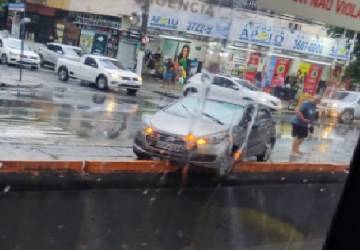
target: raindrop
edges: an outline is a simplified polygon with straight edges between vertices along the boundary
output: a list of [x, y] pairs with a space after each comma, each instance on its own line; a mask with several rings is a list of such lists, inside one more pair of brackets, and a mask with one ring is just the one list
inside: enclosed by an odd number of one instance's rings
[[283, 177], [282, 176], [281, 181], [285, 181], [286, 179], [287, 178]]
[[181, 195], [183, 192], [183, 190], [179, 190], [177, 193], [177, 195]]
[[12, 186], [8, 185], [4, 188], [3, 192], [6, 193], [10, 191], [11, 187]]
[[61, 224], [56, 227], [60, 230], [64, 229], [64, 225]]
[[146, 189], [143, 191], [143, 195], [147, 195], [148, 193], [148, 189]]
[[307, 183], [308, 181], [308, 179], [304, 179], [303, 182], [303, 183]]
[[150, 198], [151, 203], [152, 202], [156, 200], [156, 197], [154, 196]]
[[182, 231], [178, 231], [178, 234], [177, 234], [179, 238], [183, 238], [183, 232]]
[[122, 250], [129, 250], [130, 249], [127, 244], [122, 244], [121, 247]]
[[147, 243], [146, 242], [142, 242], [141, 244], [140, 242], [140, 246], [145, 247], [147, 246]]
[[3, 168], [3, 163], [0, 162], [0, 168]]
[[324, 192], [325, 190], [326, 189], [322, 188], [321, 187], [320, 192]]
[[345, 168], [344, 173], [349, 174], [349, 170], [347, 168], [346, 170]]
[[101, 182], [102, 179], [99, 177], [96, 179], [96, 182]]
[[59, 178], [63, 178], [66, 177], [62, 174], [59, 174], [58, 176]]

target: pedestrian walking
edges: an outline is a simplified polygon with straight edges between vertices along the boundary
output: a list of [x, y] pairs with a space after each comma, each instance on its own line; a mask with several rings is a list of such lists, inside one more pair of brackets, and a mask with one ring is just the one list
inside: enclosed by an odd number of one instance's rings
[[165, 68], [164, 77], [164, 87], [166, 88], [170, 88], [171, 83], [173, 82], [174, 76], [174, 64], [172, 60], [172, 59], [169, 58], [165, 64]]
[[295, 115], [291, 118], [292, 130], [292, 134], [293, 140], [291, 156], [295, 156], [297, 157], [302, 155], [302, 152], [300, 151], [300, 147], [304, 140], [304, 139], [308, 137], [309, 129], [312, 134], [313, 131], [312, 122], [317, 119], [316, 112], [316, 106], [320, 103], [321, 97], [316, 95], [311, 101], [307, 101], [303, 102], [299, 108], [295, 111]]

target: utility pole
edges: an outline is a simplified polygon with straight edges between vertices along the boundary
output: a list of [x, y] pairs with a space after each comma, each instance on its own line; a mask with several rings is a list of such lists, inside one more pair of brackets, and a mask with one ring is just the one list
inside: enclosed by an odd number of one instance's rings
[[147, 30], [149, 14], [150, 4], [150, 0], [143, 0], [141, 4], [141, 12], [142, 10], [141, 17], [142, 22], [141, 25], [141, 33], [140, 31], [141, 37], [141, 45], [139, 50], [137, 54], [137, 58], [136, 73], [140, 76], [142, 75], [143, 63], [145, 53], [145, 49], [146, 43], [144, 43], [144, 40], [147, 40]]

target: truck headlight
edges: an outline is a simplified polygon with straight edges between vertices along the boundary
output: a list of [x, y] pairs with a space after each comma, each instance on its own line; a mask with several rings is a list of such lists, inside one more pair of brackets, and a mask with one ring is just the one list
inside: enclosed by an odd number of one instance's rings
[[333, 108], [337, 108], [338, 106], [338, 104], [334, 103], [330, 106]]
[[138, 81], [142, 81], [142, 77], [140, 76], [137, 77]]
[[114, 73], [111, 73], [109, 74], [110, 78], [118, 80], [120, 80], [120, 76], [119, 75]]
[[227, 134], [225, 133], [223, 134], [218, 134], [202, 137], [196, 137], [192, 138], [193, 142], [194, 140], [198, 146], [211, 144], [212, 145], [219, 144], [225, 140], [227, 136]]

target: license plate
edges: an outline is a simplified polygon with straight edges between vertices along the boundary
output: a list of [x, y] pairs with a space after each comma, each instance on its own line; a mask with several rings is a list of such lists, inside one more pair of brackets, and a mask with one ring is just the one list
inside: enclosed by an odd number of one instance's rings
[[159, 141], [156, 143], [156, 147], [170, 151], [177, 152], [182, 152], [184, 151], [184, 147], [181, 145], [171, 144], [164, 142]]

